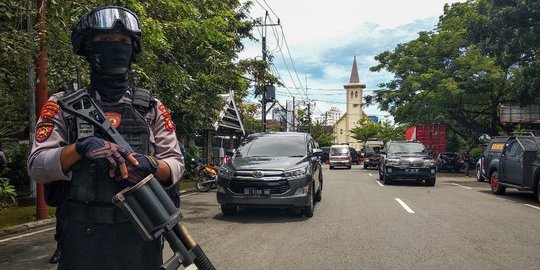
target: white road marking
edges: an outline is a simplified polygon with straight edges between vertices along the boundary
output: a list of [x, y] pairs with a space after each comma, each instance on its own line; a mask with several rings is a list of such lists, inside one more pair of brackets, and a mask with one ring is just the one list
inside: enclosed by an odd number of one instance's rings
[[192, 192], [184, 195], [181, 195], [180, 198], [181, 198], [194, 195], [198, 193], [196, 192]]
[[540, 210], [540, 207], [528, 204], [523, 204], [525, 205], [536, 209]]
[[375, 181], [376, 183], [382, 187], [384, 187], [384, 185], [379, 181]]
[[21, 238], [29, 236], [40, 233], [57, 229], [54, 227], [50, 228], [44, 229], [43, 230], [37, 231], [34, 232], [21, 235], [8, 238], [0, 240], [0, 243], [10, 241], [12, 240]]
[[369, 175], [369, 176], [373, 176], [370, 172]]
[[450, 183], [453, 185], [467, 189], [472, 189], [472, 188], [460, 185], [455, 183]]
[[405, 204], [401, 199], [397, 198], [394, 199], [408, 212], [411, 213], [415, 213], [412, 209]]

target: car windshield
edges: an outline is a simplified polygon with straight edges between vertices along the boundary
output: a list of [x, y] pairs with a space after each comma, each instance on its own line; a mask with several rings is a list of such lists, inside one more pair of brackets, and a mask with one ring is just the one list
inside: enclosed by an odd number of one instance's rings
[[457, 159], [458, 157], [459, 156], [455, 153], [444, 153], [446, 154], [441, 154], [441, 158]]
[[330, 154], [333, 155], [340, 154], [344, 154], [348, 153], [349, 149], [344, 147], [335, 147], [330, 149]]
[[408, 153], [412, 154], [421, 153], [423, 154], [428, 153], [423, 145], [424, 144], [416, 143], [394, 143], [389, 146], [389, 152], [394, 153], [402, 153], [406, 154]]
[[304, 137], [300, 136], [255, 136], [249, 137], [239, 146], [235, 156], [250, 157], [281, 157], [286, 156], [297, 157], [301, 157], [305, 156], [307, 152]]
[[365, 148], [365, 152], [368, 154], [379, 153], [382, 148], [382, 145], [366, 145]]

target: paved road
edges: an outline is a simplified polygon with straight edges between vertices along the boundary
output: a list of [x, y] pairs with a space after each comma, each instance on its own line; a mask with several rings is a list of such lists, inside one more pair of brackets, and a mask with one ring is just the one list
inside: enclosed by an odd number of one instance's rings
[[[385, 186], [378, 182], [377, 170], [365, 170], [355, 165], [352, 170], [328, 170], [325, 165], [323, 200], [316, 205], [314, 218], [306, 219], [292, 211], [269, 209], [243, 209], [234, 217], [223, 217], [215, 199], [215, 192], [193, 194], [182, 198], [182, 209], [185, 217], [184, 223], [218, 269], [538, 269], [540, 261], [540, 206], [531, 194], [508, 190], [506, 196], [495, 196], [490, 193], [488, 184], [476, 182], [472, 177], [466, 178], [461, 174], [439, 174], [436, 187], [428, 187], [411, 182]], [[34, 235], [0, 243], [0, 269], [55, 269], [46, 263], [54, 246], [52, 239], [53, 230]], [[170, 256], [170, 250], [165, 250], [165, 257]]]

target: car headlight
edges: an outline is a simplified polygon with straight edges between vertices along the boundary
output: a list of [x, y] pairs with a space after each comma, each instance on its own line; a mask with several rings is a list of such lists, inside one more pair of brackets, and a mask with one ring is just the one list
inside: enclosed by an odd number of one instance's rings
[[284, 174], [286, 178], [300, 178], [305, 176], [306, 174], [307, 176], [307, 167], [302, 167], [304, 168], [298, 168], [286, 171], [284, 171]]
[[426, 159], [428, 160], [424, 160], [423, 167], [431, 167], [435, 165], [435, 164], [434, 160], [430, 159]]
[[390, 158], [386, 159], [386, 165], [391, 166], [398, 166], [400, 162], [400, 159], [398, 158]]
[[232, 179], [235, 173], [234, 171], [229, 169], [225, 168], [225, 166], [222, 166], [219, 171], [218, 174], [218, 176], [223, 178], [226, 179]]

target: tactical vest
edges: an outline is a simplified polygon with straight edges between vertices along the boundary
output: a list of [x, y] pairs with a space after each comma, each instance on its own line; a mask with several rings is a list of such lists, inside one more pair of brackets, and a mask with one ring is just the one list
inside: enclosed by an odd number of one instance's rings
[[[101, 205], [106, 204], [112, 204], [112, 197], [126, 186], [121, 183], [117, 182], [108, 175], [108, 166], [106, 161], [91, 161], [86, 159], [82, 159], [72, 167], [72, 178], [68, 195], [68, 200], [72, 202]], [[150, 134], [148, 121], [145, 117], [150, 108], [154, 107], [156, 102], [152, 99], [148, 90], [135, 88], [133, 91], [133, 99], [131, 103], [111, 103], [97, 102], [105, 113], [113, 113], [117, 114], [121, 117], [115, 120], [120, 122], [116, 128], [121, 135], [133, 149], [134, 151], [145, 155], [149, 154], [149, 150]], [[70, 128], [71, 134], [70, 142], [77, 137], [76, 128]], [[94, 136], [104, 138], [105, 136], [96, 130]]]

